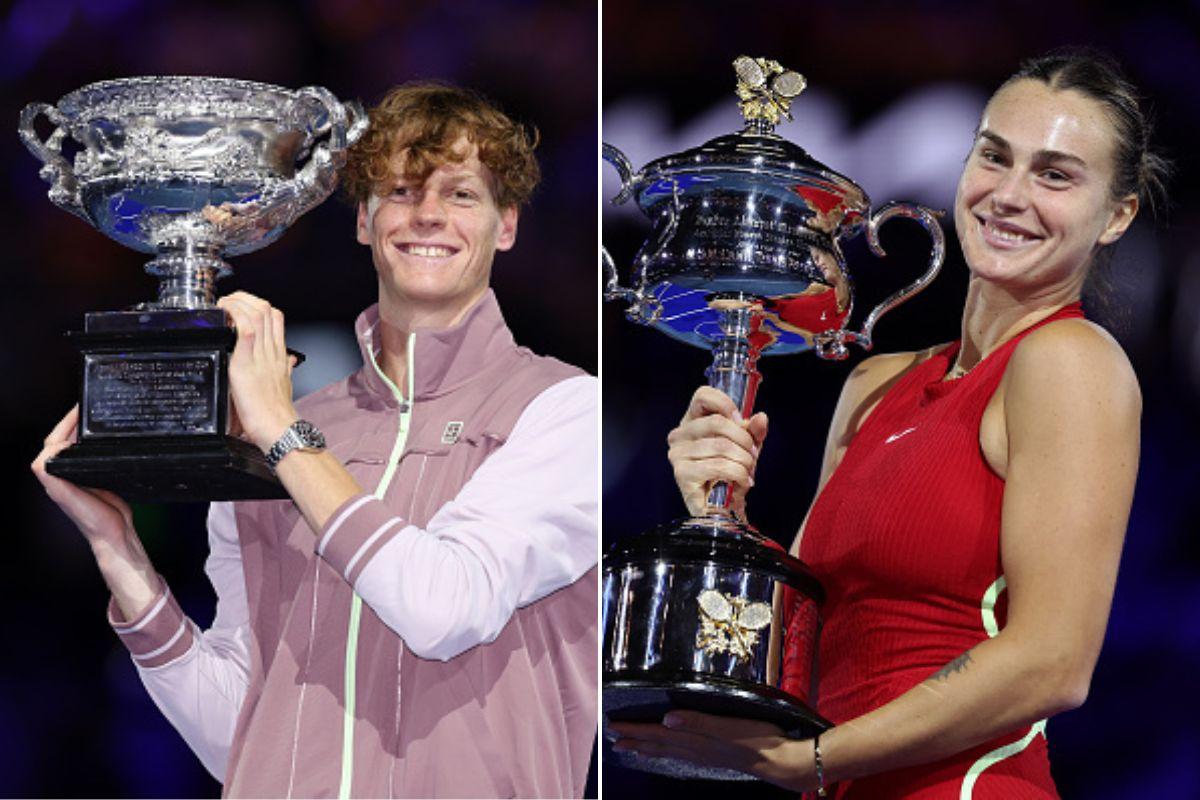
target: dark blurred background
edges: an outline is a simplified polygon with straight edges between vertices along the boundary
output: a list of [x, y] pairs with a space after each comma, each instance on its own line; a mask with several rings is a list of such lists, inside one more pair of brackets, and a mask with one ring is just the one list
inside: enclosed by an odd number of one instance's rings
[[[1200, 704], [1194, 676], [1200, 672], [1200, 423], [1196, 412], [1200, 391], [1200, 185], [1195, 145], [1200, 133], [1200, 4], [1048, 2], [832, 2], [753, 4], [605, 0], [602, 13], [602, 138], [624, 150], [636, 166], [740, 128], [731, 61], [740, 54], [773, 58], [807, 76], [809, 87], [792, 105], [794, 120], [777, 131], [864, 187], [875, 204], [908, 199], [948, 210], [979, 114], [990, 93], [1026, 58], [1060, 45], [1095, 45], [1118, 57], [1157, 113], [1157, 143], [1176, 164], [1169, 211], [1157, 226], [1146, 213], [1119, 245], [1114, 271], [1115, 303], [1105, 316], [1135, 365], [1144, 394], [1143, 459], [1106, 643], [1085, 706], [1050, 720], [1048, 735], [1055, 778], [1065, 798], [1200, 797]], [[604, 307], [604, 537], [608, 543], [684, 514], [665, 456], [665, 434], [678, 423], [710, 357], [623, 319], [623, 302]], [[846, 363], [820, 362], [812, 353], [762, 360], [758, 407], [771, 417], [771, 430], [748, 501], [752, 523], [789, 545], [813, 496], [827, 427], [844, 378], [864, 356], [856, 351]], [[879, 350], [909, 350], [958, 338], [967, 275], [949, 216], [943, 219], [950, 245], [943, 273], [928, 290], [883, 319], [874, 331]], [[914, 277], [925, 260], [929, 241], [916, 225], [896, 221], [883, 228], [889, 259], [875, 259], [858, 240], [846, 249], [858, 289], [856, 323], [879, 300]], [[604, 768], [604, 793], [616, 797], [686, 791], [689, 797], [777, 795], [771, 788], [677, 784], [612, 766]], [[627, 281], [633, 256], [651, 227], [631, 203], [603, 208], [603, 237]], [[616, 171], [606, 166], [601, 181], [605, 200], [617, 194]]]
[[[50, 203], [35, 160], [16, 138], [18, 112], [28, 101], [50, 102], [93, 81], [133, 75], [191, 74], [238, 77], [295, 88], [314, 84], [372, 105], [395, 83], [418, 78], [441, 78], [480, 90], [541, 132], [543, 183], [521, 219], [517, 247], [496, 259], [493, 284], [518, 342], [596, 372], [597, 11], [595, 3], [350, 0], [205, 2], [174, 0], [18, 0], [0, 6], [0, 95], [9, 130], [0, 140], [5, 287], [0, 293], [4, 343], [0, 348], [0, 425], [9, 456], [3, 462], [10, 530], [0, 639], [13, 648], [0, 669], [0, 796], [217, 796], [219, 789], [146, 697], [128, 656], [104, 621], [107, 594], [81, 537], [45, 496], [28, 469], [46, 433], [77, 399], [78, 359], [62, 332], [80, 327], [85, 311], [118, 309], [155, 297], [156, 282], [141, 271], [147, 256], [122, 247]], [[276, 244], [232, 261], [236, 274], [219, 285], [219, 293], [242, 289], [267, 298], [287, 313], [290, 343], [310, 356], [295, 376], [301, 394], [359, 367], [351, 326], [356, 315], [376, 298], [376, 284], [368, 250], [355, 242], [350, 205], [332, 199], [300, 219]], [[138, 506], [137, 526], [154, 561], [189, 614], [203, 627], [211, 621], [214, 598], [201, 569], [207, 548], [201, 506]]]

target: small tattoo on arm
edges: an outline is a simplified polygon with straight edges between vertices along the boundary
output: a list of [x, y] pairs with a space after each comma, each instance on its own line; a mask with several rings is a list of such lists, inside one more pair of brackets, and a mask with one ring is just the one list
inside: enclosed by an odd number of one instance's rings
[[930, 680], [942, 680], [948, 677], [949, 675], [963, 671], [972, 660], [970, 656], [970, 651], [968, 650], [948, 663], [943, 667], [931, 676]]

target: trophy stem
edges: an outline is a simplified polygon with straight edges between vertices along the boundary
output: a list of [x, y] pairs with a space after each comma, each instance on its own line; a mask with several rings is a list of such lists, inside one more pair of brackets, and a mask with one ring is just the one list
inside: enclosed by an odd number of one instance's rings
[[[762, 320], [761, 301], [741, 295], [731, 297], [719, 297], [709, 304], [718, 314], [722, 335], [712, 343], [713, 362], [706, 372], [709, 385], [722, 391], [734, 401], [743, 419], [751, 415], [758, 386], [762, 375], [757, 369], [757, 362], [761, 354], [762, 342], [754, 333], [760, 328]], [[710, 490], [708, 497], [708, 505], [726, 514], [733, 501], [726, 482], [716, 482]]]
[[158, 301], [153, 304], [153, 308], [190, 309], [212, 308], [215, 304], [215, 284], [217, 280], [231, 273], [232, 269], [220, 256], [219, 248], [201, 245], [188, 241], [182, 250], [163, 253], [146, 264], [145, 271], [160, 278]]

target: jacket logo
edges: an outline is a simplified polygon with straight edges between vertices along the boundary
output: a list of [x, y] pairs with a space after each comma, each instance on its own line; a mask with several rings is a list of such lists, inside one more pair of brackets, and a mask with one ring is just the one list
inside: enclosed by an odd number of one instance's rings
[[445, 427], [441, 439], [441, 444], [453, 444], [457, 442], [462, 432], [464, 425], [463, 421], [449, 421]]

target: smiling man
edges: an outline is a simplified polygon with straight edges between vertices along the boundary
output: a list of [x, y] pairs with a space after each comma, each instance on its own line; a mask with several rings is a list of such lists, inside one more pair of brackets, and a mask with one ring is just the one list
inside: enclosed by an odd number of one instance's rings
[[[371, 113], [371, 129], [354, 147], [342, 180], [357, 206], [357, 238], [371, 249], [380, 298], [356, 323], [364, 364], [360, 371], [293, 404], [283, 315], [264, 301], [240, 292], [220, 300], [239, 331], [230, 366], [231, 394], [246, 437], [266, 453], [292, 501], [213, 504], [208, 522], [211, 552], [206, 568], [219, 597], [215, 624], [203, 633], [184, 614], [141, 550], [124, 502], [36, 473], [88, 537], [113, 596], [109, 617], [156, 702], [231, 796], [580, 797], [596, 730], [597, 389], [594, 377], [515, 345], [489, 285], [493, 257], [515, 244], [519, 211], [539, 179], [531, 134], [472, 92], [438, 84], [407, 84], [392, 91]], [[40, 463], [70, 439], [71, 415], [50, 436]]]

